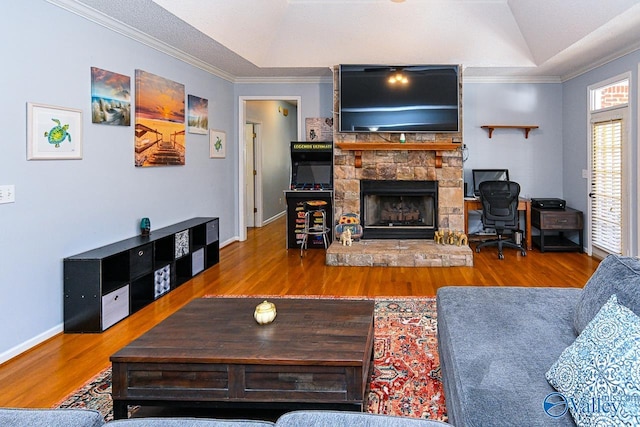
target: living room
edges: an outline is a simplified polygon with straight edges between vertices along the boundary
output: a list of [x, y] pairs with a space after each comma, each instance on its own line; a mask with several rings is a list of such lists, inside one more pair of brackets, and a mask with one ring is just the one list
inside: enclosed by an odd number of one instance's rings
[[[4, 40], [15, 40], [0, 47], [7, 62], [5, 74], [5, 128], [8, 142], [3, 149], [1, 185], [15, 185], [15, 202], [0, 205], [4, 221], [1, 254], [0, 282], [4, 296], [0, 302], [0, 362], [6, 362], [61, 333], [63, 318], [63, 258], [139, 234], [140, 218], [150, 217], [153, 230], [196, 216], [220, 217], [220, 246], [228, 252], [244, 235], [239, 207], [242, 189], [239, 183], [239, 97], [300, 97], [300, 117], [331, 117], [333, 102], [332, 78], [266, 78], [233, 76], [181, 55], [178, 48], [171, 52], [157, 50], [154, 40], [129, 37], [127, 25], [114, 23], [108, 28], [98, 12], [88, 19], [73, 8], [83, 9], [80, 3], [31, 0], [5, 8]], [[583, 173], [588, 160], [587, 87], [625, 73], [631, 73], [631, 111], [637, 107], [637, 81], [640, 58], [636, 39], [624, 53], [604, 51], [597, 60], [576, 68], [573, 74], [535, 77], [463, 76], [463, 140], [468, 149], [465, 173], [475, 167], [506, 167], [522, 186], [524, 197], [563, 197], [569, 206], [588, 212], [588, 188]], [[138, 68], [184, 84], [187, 92], [209, 99], [209, 128], [225, 130], [229, 145], [225, 158], [210, 159], [208, 136], [188, 134], [185, 166], [140, 168], [134, 166], [133, 127], [95, 125], [89, 121], [91, 66], [133, 76]], [[83, 111], [82, 158], [75, 160], [27, 160], [27, 102], [79, 109]], [[638, 160], [636, 116], [632, 115], [630, 130], [632, 183], [630, 245], [630, 255], [638, 255]], [[494, 123], [539, 125], [526, 139], [520, 130], [496, 132], [490, 140], [482, 125]], [[577, 277], [583, 285], [598, 261], [577, 261], [572, 266], [581, 269]], [[43, 356], [76, 361], [90, 367], [91, 359], [80, 354]], [[183, 304], [189, 296], [185, 295], [159, 300], [157, 305]], [[195, 295], [211, 276], [203, 275], [189, 285]], [[238, 289], [252, 279], [245, 278], [229, 291], [239, 294], [257, 291]], [[543, 258], [552, 264], [565, 262], [565, 254]], [[226, 262], [251, 262], [229, 256]], [[433, 280], [445, 273], [433, 272]], [[63, 340], [81, 339], [70, 335]], [[312, 280], [300, 272], [302, 280]]]

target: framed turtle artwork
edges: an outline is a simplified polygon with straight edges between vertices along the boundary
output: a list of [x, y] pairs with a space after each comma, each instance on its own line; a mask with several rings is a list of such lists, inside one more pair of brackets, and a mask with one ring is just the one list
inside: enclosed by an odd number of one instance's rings
[[27, 160], [75, 159], [82, 159], [82, 111], [77, 109], [34, 103], [27, 103]]
[[210, 129], [210, 158], [224, 158], [226, 155], [226, 132], [220, 130]]

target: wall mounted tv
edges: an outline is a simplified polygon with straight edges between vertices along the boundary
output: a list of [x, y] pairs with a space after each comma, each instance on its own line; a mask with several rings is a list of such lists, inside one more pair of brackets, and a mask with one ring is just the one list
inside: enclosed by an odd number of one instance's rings
[[378, 65], [339, 65], [339, 132], [372, 132], [407, 133], [430, 132], [459, 132], [459, 100], [458, 65], [420, 65], [400, 66]]

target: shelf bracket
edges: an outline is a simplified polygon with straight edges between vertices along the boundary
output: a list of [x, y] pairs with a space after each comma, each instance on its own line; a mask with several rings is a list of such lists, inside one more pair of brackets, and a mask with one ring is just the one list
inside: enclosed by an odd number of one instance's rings
[[354, 160], [354, 164], [355, 168], [361, 168], [362, 166], [362, 150], [355, 150], [354, 153], [355, 158]]

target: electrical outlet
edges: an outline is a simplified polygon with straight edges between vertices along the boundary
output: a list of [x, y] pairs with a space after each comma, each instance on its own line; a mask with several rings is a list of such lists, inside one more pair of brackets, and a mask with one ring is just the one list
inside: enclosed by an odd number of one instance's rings
[[582, 178], [586, 179], [589, 178], [589, 171], [586, 169], [582, 169]]
[[13, 185], [0, 185], [0, 204], [5, 203], [14, 203], [15, 201], [15, 186]]

